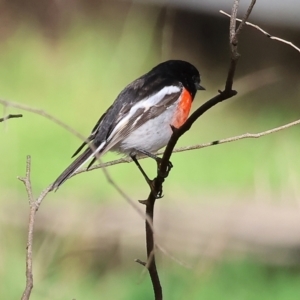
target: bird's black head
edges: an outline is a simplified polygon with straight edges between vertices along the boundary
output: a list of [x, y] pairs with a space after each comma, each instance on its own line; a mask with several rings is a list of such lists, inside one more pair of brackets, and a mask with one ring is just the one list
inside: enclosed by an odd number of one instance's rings
[[196, 67], [189, 63], [185, 61], [179, 60], [170, 60], [160, 64], [155, 67], [152, 71], [162, 72], [176, 80], [180, 81], [184, 86], [192, 95], [194, 97], [198, 89], [199, 90], [206, 90], [200, 84], [201, 81], [199, 72]]

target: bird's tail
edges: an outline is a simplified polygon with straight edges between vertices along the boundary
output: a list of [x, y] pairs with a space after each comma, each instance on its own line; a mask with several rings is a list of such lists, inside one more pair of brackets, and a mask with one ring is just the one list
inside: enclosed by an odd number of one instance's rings
[[58, 189], [60, 185], [62, 185], [66, 180], [72, 176], [74, 172], [78, 169], [88, 160], [93, 156], [93, 152], [89, 146], [79, 157], [78, 157], [72, 162], [70, 166], [65, 169], [62, 173], [55, 181], [52, 185], [50, 189], [50, 191]]

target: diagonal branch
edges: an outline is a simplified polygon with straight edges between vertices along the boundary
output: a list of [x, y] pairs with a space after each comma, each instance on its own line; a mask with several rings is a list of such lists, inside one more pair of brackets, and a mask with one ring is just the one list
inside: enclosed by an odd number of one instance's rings
[[71, 133], [79, 138], [83, 141], [86, 141], [86, 137], [83, 136], [71, 127], [66, 124], [59, 119], [41, 109], [32, 108], [32, 107], [6, 100], [0, 99], [0, 104], [1, 104], [5, 107], [12, 107], [16, 108], [33, 113], [44, 117], [57, 124]]

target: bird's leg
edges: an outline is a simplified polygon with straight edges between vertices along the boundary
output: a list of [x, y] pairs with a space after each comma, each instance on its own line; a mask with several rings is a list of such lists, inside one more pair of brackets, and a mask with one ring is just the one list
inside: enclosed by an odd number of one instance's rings
[[157, 164], [157, 168], [160, 176], [163, 178], [167, 178], [171, 169], [172, 169], [173, 165], [170, 160], [168, 163], [168, 164], [166, 172], [163, 175], [160, 171], [160, 167], [162, 159], [162, 158], [159, 157], [153, 154], [143, 150], [138, 150], [138, 151], [151, 158], [155, 160]]
[[[136, 154], [130, 154], [130, 156], [142, 174], [143, 176], [150, 188], [153, 193], [154, 195], [155, 193], [155, 189], [153, 183], [154, 183], [147, 175], [141, 166], [136, 157]], [[156, 196], [157, 200], [158, 198], [162, 198], [162, 190], [159, 190]]]
[[140, 171], [148, 184], [150, 185], [152, 182], [152, 181], [147, 175], [141, 166], [137, 159], [135, 154], [130, 154], [130, 156]]

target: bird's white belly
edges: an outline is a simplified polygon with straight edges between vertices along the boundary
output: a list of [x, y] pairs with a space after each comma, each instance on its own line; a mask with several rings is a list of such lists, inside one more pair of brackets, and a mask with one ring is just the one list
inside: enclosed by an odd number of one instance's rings
[[118, 151], [125, 153], [129, 153], [134, 150], [143, 150], [149, 152], [155, 152], [165, 146], [166, 146], [172, 134], [172, 130], [170, 125], [172, 121], [176, 104], [164, 111], [161, 115], [155, 118], [151, 119], [141, 126], [135, 130], [130, 133], [129, 136], [122, 141], [118, 145]]

